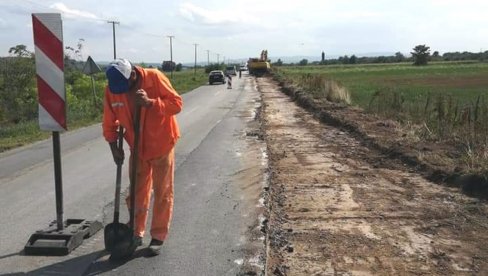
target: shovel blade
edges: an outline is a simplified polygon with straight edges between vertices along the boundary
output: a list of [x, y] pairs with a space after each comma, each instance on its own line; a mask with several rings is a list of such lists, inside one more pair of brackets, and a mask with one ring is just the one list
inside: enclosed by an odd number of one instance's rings
[[130, 241], [126, 240], [124, 240], [124, 242], [117, 243], [114, 247], [110, 253], [111, 253], [110, 258], [111, 261], [117, 261], [121, 260], [126, 259], [133, 255], [138, 246], [138, 245], [134, 237], [132, 237]]
[[107, 251], [112, 253], [115, 250], [119, 250], [124, 248], [128, 248], [133, 241], [133, 231], [128, 225], [120, 223], [110, 223], [105, 227], [104, 232], [104, 236], [105, 248]]

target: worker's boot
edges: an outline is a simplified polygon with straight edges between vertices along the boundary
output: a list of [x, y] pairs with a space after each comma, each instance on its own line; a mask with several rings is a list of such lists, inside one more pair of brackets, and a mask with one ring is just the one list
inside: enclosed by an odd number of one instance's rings
[[150, 243], [148, 248], [151, 255], [155, 256], [160, 254], [162, 246], [164, 242], [156, 239], [152, 239]]

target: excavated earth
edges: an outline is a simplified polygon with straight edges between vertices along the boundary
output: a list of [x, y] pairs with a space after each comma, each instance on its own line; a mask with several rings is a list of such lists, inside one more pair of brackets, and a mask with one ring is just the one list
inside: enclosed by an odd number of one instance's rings
[[266, 227], [268, 252], [266, 270], [269, 275], [488, 275], [488, 204], [484, 200], [464, 195], [459, 189], [447, 187], [430, 182], [419, 172], [397, 159], [368, 147], [364, 141], [343, 130], [321, 123], [311, 114], [295, 104], [290, 97], [282, 93], [277, 83], [268, 78], [257, 78], [257, 84], [262, 96], [262, 132], [268, 148], [269, 162], [269, 192], [267, 203], [269, 210]]

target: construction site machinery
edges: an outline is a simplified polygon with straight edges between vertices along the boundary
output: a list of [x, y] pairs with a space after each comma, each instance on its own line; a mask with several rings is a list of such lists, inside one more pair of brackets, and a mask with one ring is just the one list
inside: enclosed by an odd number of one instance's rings
[[270, 68], [270, 63], [269, 63], [267, 50], [262, 50], [261, 54], [259, 58], [249, 58], [247, 65], [249, 72], [249, 74], [257, 76], [260, 76], [268, 72], [269, 72]]

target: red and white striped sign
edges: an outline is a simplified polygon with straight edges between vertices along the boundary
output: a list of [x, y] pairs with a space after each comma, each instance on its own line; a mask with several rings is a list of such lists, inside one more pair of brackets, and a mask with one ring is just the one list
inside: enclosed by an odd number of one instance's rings
[[39, 106], [39, 123], [41, 130], [54, 131], [61, 131], [66, 130], [66, 114], [64, 72], [64, 61], [63, 40], [61, 15], [56, 13], [36, 13], [32, 15], [35, 50], [35, 56], [37, 79]]

